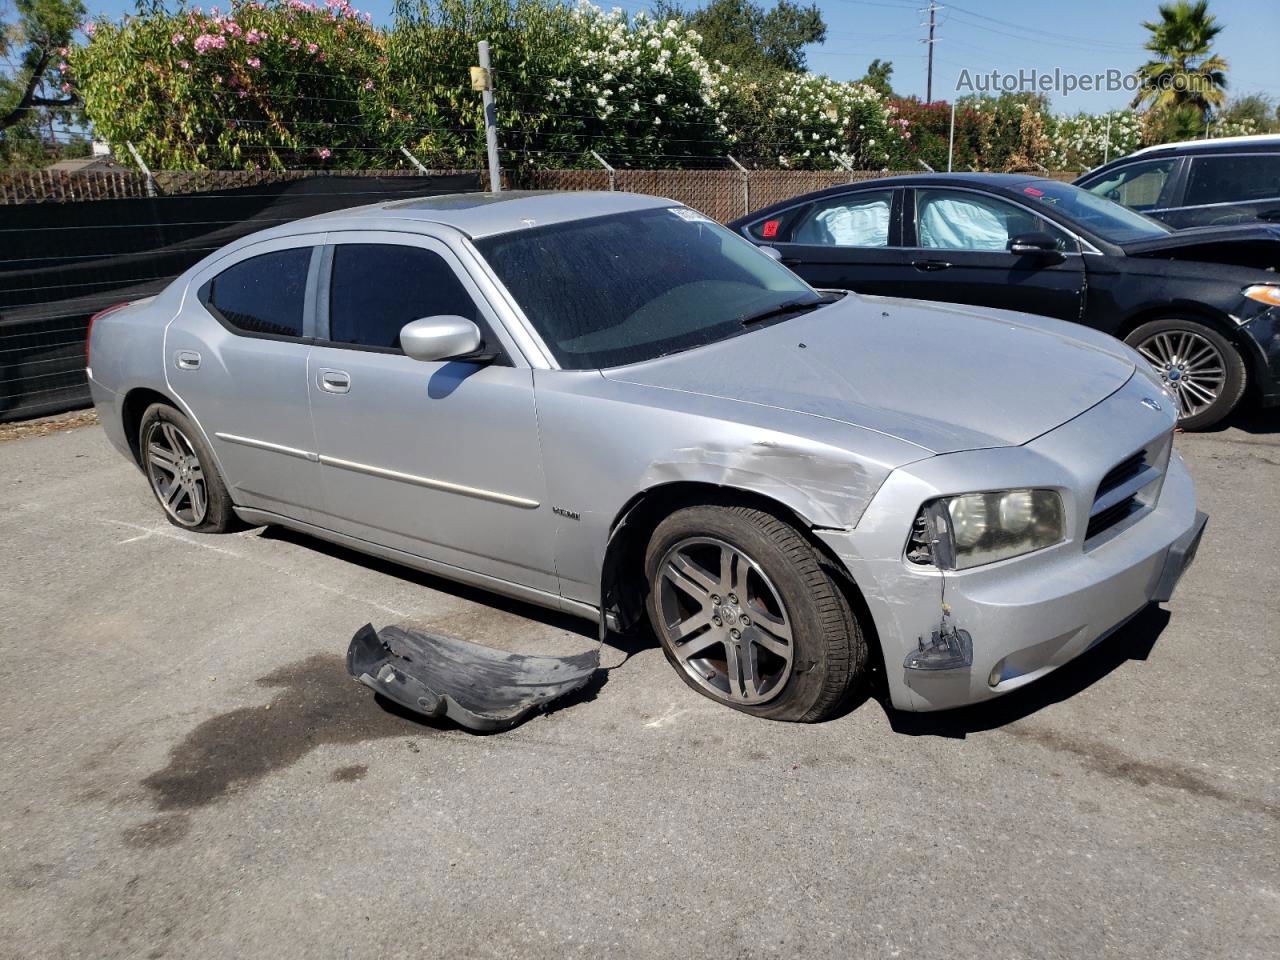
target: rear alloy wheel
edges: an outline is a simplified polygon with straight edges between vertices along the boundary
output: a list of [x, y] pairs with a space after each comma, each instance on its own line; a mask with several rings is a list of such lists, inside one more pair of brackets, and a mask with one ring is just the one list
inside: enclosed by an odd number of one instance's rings
[[866, 674], [867, 645], [837, 580], [840, 575], [799, 531], [769, 512], [729, 504], [688, 507], [677, 511], [657, 525], [646, 552], [645, 571], [650, 585], [647, 611], [667, 657], [687, 684], [705, 696], [739, 710], [770, 719], [807, 722], [826, 720], [840, 711], [852, 686]]
[[1194, 321], [1167, 319], [1147, 323], [1133, 331], [1126, 339], [1154, 368], [1177, 404], [1179, 426], [1188, 430], [1203, 429], [1226, 417], [1237, 404], [1245, 389], [1246, 373], [1243, 361], [1238, 352], [1227, 340], [1211, 328]]
[[200, 435], [184, 415], [172, 407], [162, 404], [153, 404], [144, 412], [139, 431], [139, 449], [141, 464], [156, 498], [170, 521], [177, 526], [200, 532], [227, 532], [235, 522], [228, 493], [213, 463], [212, 456]]

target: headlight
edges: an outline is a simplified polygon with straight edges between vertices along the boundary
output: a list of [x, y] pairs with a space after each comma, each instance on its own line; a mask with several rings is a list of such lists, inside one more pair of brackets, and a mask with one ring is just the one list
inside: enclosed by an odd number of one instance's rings
[[1062, 500], [1056, 491], [1045, 489], [1016, 489], [943, 498], [925, 505], [914, 522], [907, 552], [908, 561], [920, 564], [932, 564], [945, 569], [965, 569], [1029, 553], [1061, 542], [1065, 537], [1065, 521]]
[[1280, 306], [1280, 285], [1266, 284], [1256, 284], [1243, 289], [1243, 295], [1248, 298], [1272, 306]]

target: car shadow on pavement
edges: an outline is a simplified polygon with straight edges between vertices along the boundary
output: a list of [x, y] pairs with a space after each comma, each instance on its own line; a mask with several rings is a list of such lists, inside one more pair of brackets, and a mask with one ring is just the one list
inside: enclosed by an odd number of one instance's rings
[[1200, 431], [1209, 434], [1218, 434], [1233, 428], [1252, 435], [1268, 435], [1280, 433], [1280, 407], [1263, 408], [1256, 401], [1243, 403], [1225, 419]]
[[1115, 633], [1092, 649], [1035, 682], [997, 698], [972, 706], [937, 712], [913, 713], [892, 708], [882, 690], [878, 696], [894, 732], [911, 736], [932, 736], [963, 739], [969, 734], [996, 729], [1026, 717], [1050, 705], [1074, 696], [1131, 660], [1145, 661], [1168, 621], [1171, 614], [1152, 603]]

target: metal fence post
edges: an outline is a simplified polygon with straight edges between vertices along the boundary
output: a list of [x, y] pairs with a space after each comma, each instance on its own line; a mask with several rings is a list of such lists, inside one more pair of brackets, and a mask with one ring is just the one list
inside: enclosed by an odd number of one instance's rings
[[729, 160], [742, 174], [743, 183], [744, 215], [751, 213], [750, 172], [731, 155], [726, 155]]
[[157, 189], [155, 179], [152, 173], [136, 149], [132, 142], [126, 142], [126, 146], [129, 151], [146, 178], [146, 188], [148, 197], [153, 197], [157, 196]]
[[616, 172], [614, 168], [604, 160], [598, 152], [591, 150], [590, 152], [593, 157], [608, 173], [609, 191], [615, 191], [616, 187]]
[[409, 159], [412, 164], [416, 167], [419, 172], [425, 175], [429, 173], [428, 169], [407, 149], [407, 147], [402, 145], [400, 149], [404, 156]]
[[492, 76], [489, 45], [487, 41], [479, 41], [478, 45], [479, 67], [472, 70], [472, 88], [481, 90], [485, 121], [485, 131], [491, 192], [501, 192], [501, 175], [498, 154], [496, 109], [494, 104]]

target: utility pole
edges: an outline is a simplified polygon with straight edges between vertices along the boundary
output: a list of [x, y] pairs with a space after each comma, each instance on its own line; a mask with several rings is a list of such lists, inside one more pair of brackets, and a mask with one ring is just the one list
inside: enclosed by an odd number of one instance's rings
[[498, 154], [496, 108], [494, 104], [492, 76], [489, 45], [487, 41], [480, 41], [478, 45], [479, 66], [471, 69], [472, 87], [481, 91], [485, 123], [485, 131], [491, 192], [501, 192], [501, 177]]
[[941, 8], [931, 0], [927, 9], [928, 19], [927, 23], [928, 29], [928, 37], [925, 41], [927, 48], [927, 77], [926, 102], [930, 104], [933, 100], [932, 93], [933, 67], [933, 50], [935, 42], [936, 11]]

